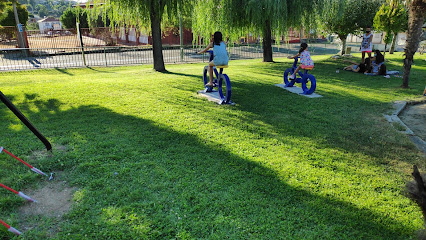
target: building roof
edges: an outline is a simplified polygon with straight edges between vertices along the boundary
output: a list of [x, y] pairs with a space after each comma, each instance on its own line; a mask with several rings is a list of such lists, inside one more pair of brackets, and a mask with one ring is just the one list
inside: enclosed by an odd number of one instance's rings
[[42, 19], [37, 21], [37, 22], [41, 23], [42, 22], [59, 22], [59, 19], [52, 17], [46, 17]]

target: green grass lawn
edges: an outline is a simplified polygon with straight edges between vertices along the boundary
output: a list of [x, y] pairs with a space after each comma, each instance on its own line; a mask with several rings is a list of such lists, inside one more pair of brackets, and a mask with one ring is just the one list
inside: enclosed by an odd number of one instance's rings
[[[292, 60], [276, 59], [276, 63], [263, 63], [259, 60], [232, 61], [226, 71], [232, 82], [232, 96], [235, 106], [221, 106], [198, 97], [196, 91], [202, 89], [202, 64], [167, 65], [168, 73], [155, 73], [150, 66], [46, 70], [0, 73], [0, 89], [55, 146], [64, 146], [67, 150], [54, 152], [54, 157], [33, 158], [35, 151], [43, 150], [44, 146], [4, 105], [0, 103], [0, 145], [42, 170], [60, 172], [71, 187], [76, 187], [72, 209], [61, 219], [43, 216], [20, 218], [19, 207], [28, 203], [0, 188], [0, 217], [19, 230], [23, 222], [30, 222], [34, 227], [24, 233], [22, 239], [306, 239], [410, 239], [424, 226], [420, 208], [404, 195], [404, 186], [411, 178], [412, 165], [417, 163], [422, 171], [426, 172], [425, 158], [408, 139], [384, 119], [383, 115], [391, 112], [392, 101], [420, 99], [425, 86], [426, 66], [425, 55], [416, 55], [410, 78], [410, 89], [401, 89], [402, 78], [382, 78], [335, 70], [344, 66], [341, 60], [333, 60], [328, 56], [314, 56], [316, 67], [312, 72], [317, 80], [317, 93], [324, 97], [311, 99], [288, 92], [273, 85], [282, 82], [282, 72], [292, 64]], [[50, 184], [5, 154], [0, 154], [0, 182], [22, 191]], [[402, 54], [386, 55], [388, 70], [402, 70]], [[0, 239], [13, 238], [13, 234], [0, 227]]]

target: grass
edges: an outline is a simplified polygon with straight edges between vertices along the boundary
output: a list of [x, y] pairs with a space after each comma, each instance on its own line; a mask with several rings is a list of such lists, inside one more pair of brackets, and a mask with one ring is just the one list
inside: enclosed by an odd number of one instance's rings
[[[202, 88], [201, 75], [203, 64], [167, 65], [168, 73], [158, 73], [151, 70], [152, 66], [139, 66], [108, 68], [64, 69], [1, 73], [0, 82], [1, 89], [55, 146], [66, 146], [66, 151], [35, 160], [30, 157], [43, 146], [4, 105], [0, 104], [1, 145], [44, 171], [62, 171], [69, 185], [77, 188], [72, 209], [63, 219], [34, 216], [27, 220], [19, 216], [19, 207], [25, 203], [13, 195], [3, 191], [0, 200], [0, 218], [18, 228], [23, 221], [34, 221], [37, 226], [26, 232], [23, 239], [185, 239], [410, 239], [424, 226], [420, 208], [404, 196], [404, 184], [410, 180], [411, 165], [416, 164], [425, 171], [425, 158], [406, 137], [385, 121], [383, 115], [389, 112], [393, 101], [418, 99], [423, 91], [426, 77], [426, 63], [423, 56], [417, 56], [412, 71], [409, 89], [401, 89], [402, 78], [371, 77], [347, 72], [335, 73], [335, 68], [345, 66], [340, 60], [331, 60], [329, 56], [314, 56], [316, 67], [312, 72], [317, 80], [317, 92], [324, 98], [310, 99], [290, 93], [273, 85], [282, 82], [282, 72], [292, 64], [291, 60], [277, 58], [275, 63], [262, 63], [258, 60], [233, 61], [226, 70], [232, 82], [234, 106], [220, 106], [196, 96], [196, 91]], [[0, 182], [17, 189], [40, 188], [48, 183], [19, 165], [4, 154], [0, 154]], [[388, 70], [402, 70], [402, 55], [388, 56]], [[14, 238], [11, 234], [0, 228], [0, 239]]]

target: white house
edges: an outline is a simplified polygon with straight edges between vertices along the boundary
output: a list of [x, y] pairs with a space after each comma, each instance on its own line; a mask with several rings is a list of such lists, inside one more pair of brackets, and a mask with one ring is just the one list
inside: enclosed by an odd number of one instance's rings
[[60, 20], [52, 17], [45, 17], [45, 18], [38, 21], [37, 21], [39, 25], [40, 33], [46, 33], [50, 31], [51, 30], [58, 30], [62, 29], [62, 26]]

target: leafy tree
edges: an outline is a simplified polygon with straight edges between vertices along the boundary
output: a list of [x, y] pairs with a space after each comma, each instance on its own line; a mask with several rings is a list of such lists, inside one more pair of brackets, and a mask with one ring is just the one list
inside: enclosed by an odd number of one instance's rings
[[3, 12], [4, 8], [6, 7], [7, 1], [8, 0], [0, 0], [0, 12]]
[[98, 16], [98, 18], [89, 18], [89, 15], [92, 14], [93, 10], [89, 8], [87, 9], [72, 8], [68, 8], [63, 14], [60, 18], [60, 20], [62, 24], [65, 28], [76, 28], [77, 16], [80, 24], [80, 28], [89, 28], [90, 26], [95, 27], [102, 27], [109, 26], [109, 22], [110, 22], [108, 18], [104, 21], [102, 20], [102, 16]]
[[373, 19], [383, 0], [359, 0], [355, 1], [349, 0], [324, 0], [323, 4], [324, 4], [323, 10], [319, 17], [322, 24], [322, 28], [327, 32], [337, 34], [342, 43], [341, 48], [341, 54], [345, 54], [347, 36], [350, 34], [355, 34], [359, 33], [361, 29], [373, 25]]
[[385, 40], [385, 53], [386, 51], [386, 46], [391, 43], [392, 43], [390, 51], [392, 55], [395, 47], [396, 38], [398, 33], [405, 31], [408, 25], [408, 14], [406, 8], [401, 4], [397, 4], [393, 1], [391, 6], [388, 0], [388, 4], [384, 4], [381, 6], [374, 19], [374, 25], [375, 29], [386, 32]]
[[401, 87], [405, 88], [409, 88], [409, 76], [411, 69], [411, 65], [412, 65], [415, 52], [418, 50], [419, 45], [422, 34], [422, 27], [425, 21], [426, 15], [426, 0], [406, 0], [408, 11], [408, 25], [407, 38], [405, 50], [404, 68], [403, 83]]
[[37, 5], [38, 9], [38, 15], [43, 18], [43, 17], [48, 16], [49, 16], [49, 11], [47, 7], [43, 5], [39, 4]]
[[32, 13], [34, 12], [34, 7], [30, 4], [25, 4], [26, 7], [29, 12]]
[[87, 28], [89, 27], [87, 19], [87, 15], [85, 11], [80, 10], [77, 8], [68, 8], [63, 14], [60, 18], [60, 20], [63, 26], [68, 29], [75, 28], [76, 28], [77, 17], [78, 17], [81, 29], [82, 28]]
[[[3, 26], [16, 26], [16, 24], [14, 12], [13, 7], [11, 2], [8, 2], [0, 16], [0, 25]], [[25, 5], [22, 5], [18, 3], [16, 5], [19, 21], [20, 23], [25, 25], [27, 23], [29, 14], [27, 10]]]
[[202, 36], [209, 41], [213, 33], [219, 30], [231, 40], [236, 40], [241, 36], [245, 35], [249, 32], [262, 36], [263, 48], [263, 62], [272, 62], [272, 40], [273, 36], [279, 36], [285, 34], [288, 27], [300, 27], [315, 14], [314, 10], [320, 8], [322, 4], [318, 4], [323, 0], [269, 0], [257, 1], [235, 0], [206, 0], [204, 1], [197, 1], [194, 8], [193, 27], [194, 33]]
[[32, 23], [31, 23], [26, 26], [26, 30], [39, 30], [39, 26], [38, 23], [34, 22]]
[[[95, 9], [102, 15], [104, 20], [107, 15], [111, 21], [112, 28], [123, 26], [132, 26], [138, 29], [144, 29], [146, 28], [151, 31], [153, 46], [154, 69], [161, 72], [166, 71], [162, 51], [162, 44], [161, 23], [165, 18], [180, 14], [184, 15], [190, 12], [193, 0], [114, 0], [104, 1], [105, 4], [101, 6], [99, 1], [94, 1]], [[98, 16], [95, 11], [91, 16]]]

